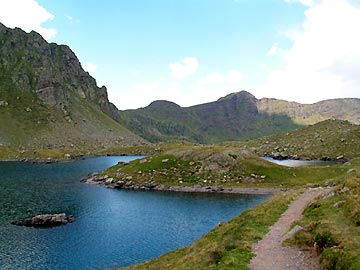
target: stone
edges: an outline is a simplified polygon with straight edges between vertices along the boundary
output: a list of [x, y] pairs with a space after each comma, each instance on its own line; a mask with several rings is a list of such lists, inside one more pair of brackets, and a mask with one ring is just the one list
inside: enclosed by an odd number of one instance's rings
[[141, 164], [148, 162], [147, 161], [147, 159], [142, 159], [138, 162]]
[[24, 219], [11, 222], [11, 224], [19, 226], [36, 227], [51, 227], [63, 225], [74, 222], [75, 218], [71, 215], [67, 215], [64, 213], [60, 213], [62, 214], [52, 214], [38, 215], [31, 218]]
[[164, 159], [163, 158], [162, 163], [166, 163], [170, 160], [168, 159]]
[[303, 226], [296, 225], [295, 227], [288, 232], [283, 236], [283, 241], [287, 240], [288, 239], [293, 239], [296, 234], [297, 233], [305, 228], [301, 227]]
[[318, 188], [320, 185], [316, 183], [309, 183], [304, 187], [309, 188]]
[[28, 107], [24, 109], [26, 110], [24, 111], [28, 112], [32, 112], [32, 109]]
[[128, 176], [124, 179], [128, 180], [132, 180], [134, 178], [132, 176]]
[[334, 209], [335, 208], [341, 206], [342, 205], [347, 201], [341, 200], [343, 201], [339, 201], [333, 204]]
[[192, 161], [188, 164], [191, 166], [192, 166], [196, 163]]
[[349, 169], [347, 172], [347, 173], [351, 173], [356, 172], [356, 169], [352, 168], [353, 169]]
[[336, 186], [337, 183], [333, 180], [331, 179], [327, 179], [326, 181], [325, 179], [324, 185], [329, 187], [332, 186]]
[[0, 107], [3, 106], [4, 107], [8, 106], [8, 102], [1, 100], [0, 101]]
[[114, 181], [114, 179], [112, 178], [108, 178], [108, 180], [107, 178], [105, 182], [109, 184], [113, 183]]

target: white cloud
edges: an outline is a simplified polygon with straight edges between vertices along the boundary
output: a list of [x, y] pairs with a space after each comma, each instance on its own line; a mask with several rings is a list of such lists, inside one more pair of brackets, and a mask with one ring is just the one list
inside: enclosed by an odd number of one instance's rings
[[54, 15], [47, 11], [44, 7], [40, 6], [36, 0], [0, 0], [0, 21], [8, 27], [15, 28], [13, 27], [18, 27], [26, 31], [30, 31], [33, 30], [41, 34], [47, 41], [56, 35], [56, 30], [51, 28], [47, 28], [40, 25], [49, 20], [54, 20]]
[[173, 78], [180, 80], [191, 75], [197, 71], [199, 64], [198, 60], [194, 57], [186, 57], [181, 61], [176, 63], [170, 64], [169, 65], [169, 69]]
[[306, 6], [312, 6], [314, 5], [316, 1], [314, 0], [285, 0], [285, 2], [290, 3], [298, 2]]
[[85, 65], [84, 69], [91, 74], [95, 73], [97, 68], [97, 67], [94, 63], [90, 62], [87, 62]]
[[219, 84], [236, 84], [240, 82], [243, 78], [243, 74], [240, 72], [235, 70], [231, 70], [226, 73], [228, 74], [223, 74], [219, 72], [212, 72], [207, 75], [203, 77], [201, 77], [197, 80], [197, 84], [200, 86], [210, 85]]
[[244, 77], [242, 73], [238, 71], [234, 70], [230, 70], [227, 74], [227, 82], [230, 84], [236, 84], [240, 82], [243, 78]]
[[347, 0], [326, 0], [322, 1], [299, 1], [307, 7], [305, 14], [305, 20], [302, 27], [302, 32], [289, 36], [292, 42], [292, 46], [288, 49], [281, 49], [282, 55], [286, 64], [285, 68], [277, 70], [270, 70], [268, 74], [266, 83], [258, 88], [262, 96], [274, 97], [303, 102], [315, 102], [322, 99], [344, 97], [354, 97], [359, 95], [359, 91], [360, 79], [359, 75], [360, 65], [360, 36], [358, 35], [360, 22], [360, 8], [353, 5]]
[[199, 85], [203, 85], [216, 84], [223, 83], [225, 80], [225, 76], [218, 72], [212, 72], [207, 75], [207, 76], [199, 78], [197, 82]]
[[163, 80], [164, 79], [160, 79], [155, 81], [146, 83], [137, 83], [132, 86], [133, 89], [139, 92], [147, 92], [154, 91], [159, 89]]
[[272, 46], [266, 54], [266, 56], [269, 56], [267, 57], [275, 55], [279, 50], [279, 44], [277, 43], [273, 44]]

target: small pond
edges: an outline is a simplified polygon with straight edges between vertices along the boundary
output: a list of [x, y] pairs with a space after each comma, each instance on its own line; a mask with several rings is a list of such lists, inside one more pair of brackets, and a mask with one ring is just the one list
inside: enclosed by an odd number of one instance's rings
[[279, 160], [269, 157], [261, 157], [264, 159], [270, 162], [280, 165], [288, 167], [295, 167], [314, 166], [328, 166], [332, 165], [339, 164], [339, 162], [333, 161], [312, 160], [293, 160], [289, 159], [285, 160]]

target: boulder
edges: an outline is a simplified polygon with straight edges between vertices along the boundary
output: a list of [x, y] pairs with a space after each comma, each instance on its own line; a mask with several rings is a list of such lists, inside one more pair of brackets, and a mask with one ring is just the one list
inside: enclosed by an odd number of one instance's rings
[[284, 235], [282, 240], [284, 241], [288, 239], [293, 239], [296, 233], [304, 229], [302, 228], [304, 227], [297, 225], [288, 232]]
[[6, 107], [7, 105], [8, 107], [8, 102], [1, 100], [0, 101], [0, 106]]
[[74, 222], [75, 218], [71, 215], [66, 215], [65, 213], [62, 213], [58, 214], [51, 214], [39, 215], [29, 218], [15, 221], [11, 222], [11, 224], [19, 226], [36, 227], [51, 227], [63, 225]]

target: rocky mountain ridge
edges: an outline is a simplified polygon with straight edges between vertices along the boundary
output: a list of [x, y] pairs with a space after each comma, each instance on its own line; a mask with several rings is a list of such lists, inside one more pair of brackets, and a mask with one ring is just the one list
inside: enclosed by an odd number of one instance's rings
[[104, 148], [121, 145], [129, 145], [146, 143], [146, 141], [131, 132], [117, 122], [119, 116], [117, 108], [109, 102], [106, 87], [98, 87], [94, 78], [84, 71], [80, 62], [73, 51], [68, 46], [48, 43], [36, 32], [27, 33], [18, 28], [11, 29], [0, 24], [0, 145], [22, 149], [55, 148]]
[[181, 107], [173, 102], [165, 101], [154, 101], [149, 106], [135, 110], [127, 110], [120, 113], [121, 123], [134, 132], [152, 142], [176, 139], [184, 139], [201, 143], [214, 143], [223, 141], [255, 139], [260, 137], [284, 132], [330, 119], [348, 120], [354, 123], [360, 123], [360, 99], [339, 99], [327, 100], [312, 104], [303, 104], [268, 98], [258, 99], [247, 91], [241, 91], [223, 97], [216, 101], [189, 107]]

